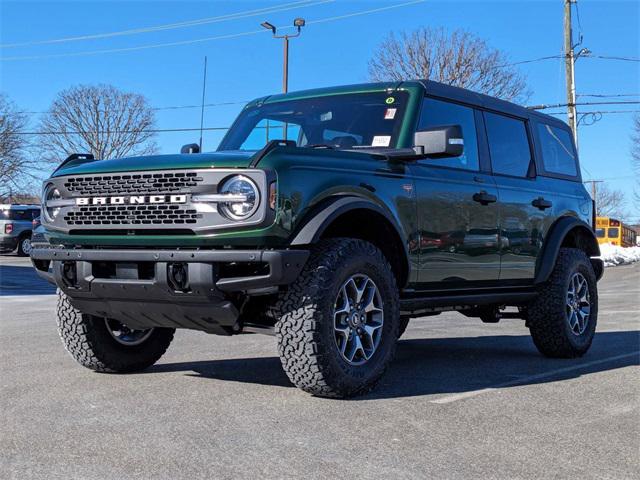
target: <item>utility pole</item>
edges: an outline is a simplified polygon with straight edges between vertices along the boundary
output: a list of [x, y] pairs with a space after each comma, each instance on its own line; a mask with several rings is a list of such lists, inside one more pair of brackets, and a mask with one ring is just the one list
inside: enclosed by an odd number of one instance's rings
[[577, 128], [576, 96], [575, 87], [575, 71], [574, 48], [572, 38], [571, 5], [577, 0], [564, 0], [564, 39], [565, 61], [567, 99], [567, 107], [568, 123], [572, 130], [576, 147], [578, 143]]
[[590, 180], [582, 182], [586, 184], [591, 184], [591, 194], [592, 198], [595, 202], [596, 199], [597, 191], [597, 184], [600, 183], [604, 183], [604, 181], [602, 180]]
[[200, 129], [199, 152], [202, 152], [203, 142], [203, 133], [204, 113], [205, 103], [206, 87], [207, 65], [207, 56], [205, 56], [204, 59], [203, 85], [202, 93], [201, 110]]

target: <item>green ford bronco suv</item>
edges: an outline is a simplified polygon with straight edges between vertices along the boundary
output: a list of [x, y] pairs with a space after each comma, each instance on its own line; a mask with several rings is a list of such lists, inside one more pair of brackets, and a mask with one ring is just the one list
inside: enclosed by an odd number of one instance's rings
[[260, 98], [246, 105], [214, 153], [198, 153], [197, 144], [184, 147], [181, 154], [106, 160], [78, 154], [70, 156], [44, 184], [43, 222], [47, 242], [35, 244], [31, 255], [37, 272], [59, 286], [58, 328], [66, 348], [81, 365], [100, 372], [133, 372], [149, 367], [163, 355], [179, 327], [223, 335], [261, 332], [275, 334], [283, 368], [293, 384], [317, 396], [346, 397], [370, 391], [381, 378], [410, 319], [452, 310], [493, 323], [504, 317], [523, 318], [539, 351], [550, 357], [577, 357], [588, 351], [596, 328], [598, 305], [597, 282], [604, 270], [593, 228], [593, 203], [583, 185], [571, 132], [562, 121], [497, 99], [429, 81], [408, 81], [320, 89]]

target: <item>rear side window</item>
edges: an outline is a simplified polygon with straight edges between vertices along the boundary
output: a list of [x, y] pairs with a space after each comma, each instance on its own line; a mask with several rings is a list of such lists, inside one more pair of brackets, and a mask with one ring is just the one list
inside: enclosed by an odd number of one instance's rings
[[497, 114], [485, 112], [485, 120], [493, 173], [522, 177], [527, 177], [532, 159], [525, 123], [523, 121]]
[[540, 138], [540, 145], [542, 152], [542, 158], [545, 171], [569, 176], [577, 176], [576, 157], [571, 138], [570, 133], [563, 129], [544, 124], [538, 124], [538, 134]]
[[458, 157], [437, 159], [435, 158], [426, 160], [419, 162], [425, 165], [435, 165], [470, 170], [479, 170], [478, 150], [476, 130], [474, 112], [471, 108], [447, 102], [426, 98], [423, 104], [418, 130], [424, 130], [436, 127], [455, 125], [460, 125], [462, 131], [464, 142], [464, 150], [462, 155]]
[[37, 210], [27, 209], [5, 209], [1, 218], [8, 220], [21, 221], [30, 221], [34, 218], [32, 212], [35, 212]]

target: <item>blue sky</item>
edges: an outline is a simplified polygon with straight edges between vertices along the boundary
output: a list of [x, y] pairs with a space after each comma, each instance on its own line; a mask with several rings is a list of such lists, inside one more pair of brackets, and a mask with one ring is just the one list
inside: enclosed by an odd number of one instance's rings
[[[74, 84], [109, 83], [123, 89], [145, 94], [154, 106], [194, 105], [200, 103], [203, 56], [208, 55], [207, 103], [239, 102], [275, 92], [281, 89], [282, 44], [267, 32], [240, 34], [261, 30], [259, 23], [265, 19], [279, 26], [288, 25], [299, 15], [308, 21], [301, 37], [291, 42], [290, 90], [367, 81], [367, 60], [386, 33], [426, 26], [467, 29], [486, 39], [493, 46], [504, 50], [514, 62], [562, 53], [563, 0], [517, 1], [431, 1], [323, 22], [315, 21], [407, 3], [411, 0], [368, 1], [342, 0], [322, 3], [317, 0], [304, 7], [186, 28], [73, 42], [0, 49], [0, 86], [24, 111], [46, 111], [57, 92]], [[127, 30], [292, 4], [293, 0], [257, 1], [4, 1], [0, 1], [0, 43], [8, 44]], [[633, 184], [629, 150], [633, 114], [605, 114], [599, 122], [579, 129], [580, 152], [585, 178], [609, 178], [610, 187], [632, 192]], [[640, 57], [640, 2], [580, 1], [578, 5], [584, 45], [596, 55]], [[576, 80], [578, 94], [640, 94], [639, 63], [583, 58], [577, 61]], [[560, 58], [520, 65], [533, 91], [530, 104], [565, 102], [564, 71]], [[194, 128], [199, 126], [199, 109], [158, 110], [157, 121], [158, 128]], [[228, 126], [242, 106], [238, 104], [208, 108], [205, 114], [205, 127]], [[181, 45], [83, 56], [47, 57], [53, 55], [143, 46], [227, 36], [219, 39]], [[197, 141], [198, 133], [162, 133], [157, 139], [162, 152], [176, 152], [182, 144]], [[214, 132], [205, 134], [205, 150], [214, 149], [221, 135]], [[608, 105], [591, 110], [640, 110], [640, 105]], [[640, 100], [639, 96], [609, 100]], [[603, 99], [583, 97], [583, 102]]]

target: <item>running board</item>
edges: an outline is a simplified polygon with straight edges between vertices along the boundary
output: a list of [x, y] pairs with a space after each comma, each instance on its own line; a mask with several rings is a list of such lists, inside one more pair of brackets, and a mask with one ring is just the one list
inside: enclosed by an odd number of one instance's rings
[[470, 294], [429, 296], [401, 299], [400, 304], [400, 309], [402, 313], [413, 313], [424, 312], [424, 313], [466, 309], [486, 305], [521, 305], [535, 298], [537, 293], [534, 291], [522, 291], [518, 292], [501, 292]]

